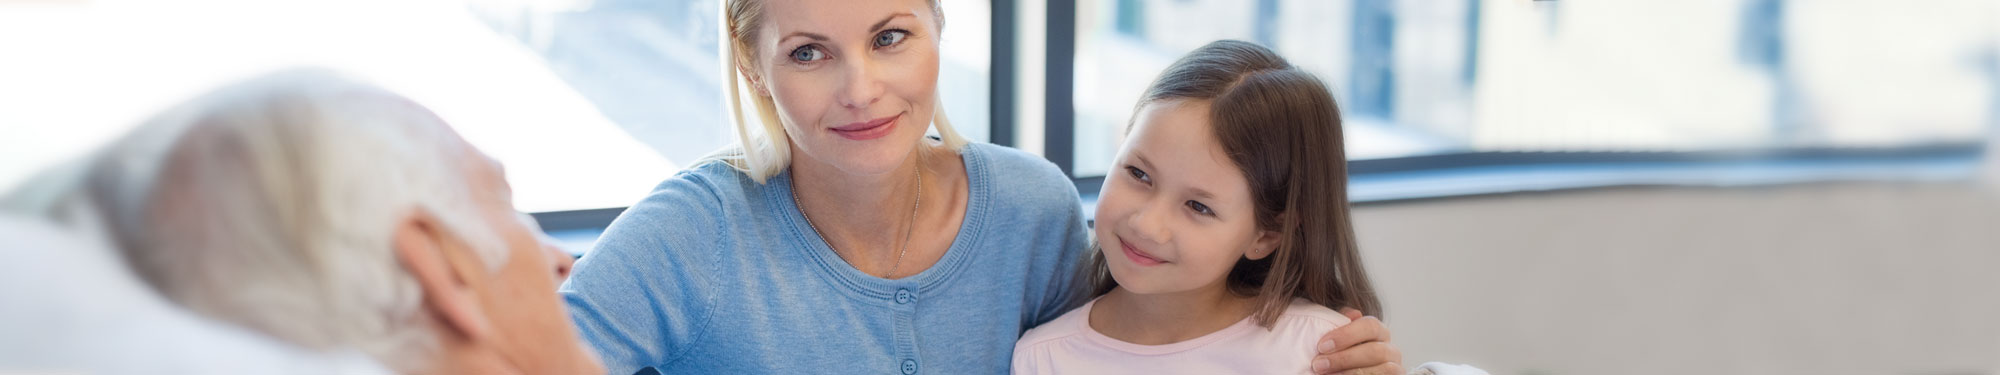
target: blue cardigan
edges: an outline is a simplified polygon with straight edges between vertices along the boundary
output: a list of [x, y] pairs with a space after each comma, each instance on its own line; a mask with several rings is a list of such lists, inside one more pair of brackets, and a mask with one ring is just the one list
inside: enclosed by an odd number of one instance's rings
[[1013, 345], [1024, 331], [1061, 315], [1071, 297], [1074, 270], [1087, 248], [1088, 236], [1074, 184], [1053, 165], [1031, 154], [998, 146], [972, 143], [962, 151], [970, 192], [962, 226], [946, 254], [931, 269], [894, 281], [866, 275], [843, 261], [810, 229], [792, 199], [788, 172], [760, 185], [726, 164], [711, 161], [676, 174], [614, 221], [589, 253], [581, 258], [560, 291], [583, 338], [595, 348], [612, 374], [629, 374], [651, 367], [663, 373], [1007, 374]]

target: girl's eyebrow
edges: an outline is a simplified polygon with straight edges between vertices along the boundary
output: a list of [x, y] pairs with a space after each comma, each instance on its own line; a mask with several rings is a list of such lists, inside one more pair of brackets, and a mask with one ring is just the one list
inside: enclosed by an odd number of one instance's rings
[[1201, 188], [1191, 186], [1187, 189], [1189, 189], [1193, 195], [1197, 198], [1208, 199], [1214, 199], [1215, 195]]
[[[1156, 180], [1161, 173], [1157, 168], [1153, 168], [1149, 160], [1145, 157], [1141, 151], [1135, 149], [1130, 152], [1138, 165], [1146, 170], [1149, 176], [1153, 176]], [[1191, 185], [1187, 187], [1191, 194], [1198, 198], [1211, 200], [1216, 198], [1216, 195], [1202, 188]]]

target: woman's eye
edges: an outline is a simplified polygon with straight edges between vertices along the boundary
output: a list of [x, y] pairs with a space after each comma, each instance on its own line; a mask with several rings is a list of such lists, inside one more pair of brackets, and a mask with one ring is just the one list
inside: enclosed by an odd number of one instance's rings
[[1208, 206], [1200, 202], [1191, 200], [1186, 202], [1186, 205], [1191, 209], [1200, 214], [1213, 217], [1214, 213]]
[[790, 57], [797, 62], [812, 62], [822, 60], [826, 58], [826, 53], [815, 46], [808, 45], [799, 47], [791, 52]]
[[1130, 176], [1142, 182], [1150, 183], [1149, 175], [1144, 171], [1132, 166], [1126, 166], [1125, 168]]
[[909, 32], [901, 30], [886, 30], [876, 36], [874, 41], [875, 47], [887, 47], [895, 45], [908, 38]]

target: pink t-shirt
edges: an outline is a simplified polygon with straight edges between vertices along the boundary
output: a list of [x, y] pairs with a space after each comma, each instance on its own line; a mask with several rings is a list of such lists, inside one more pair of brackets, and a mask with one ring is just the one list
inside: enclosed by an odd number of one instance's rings
[[1162, 345], [1142, 345], [1121, 341], [1104, 335], [1089, 326], [1088, 317], [1095, 300], [1026, 333], [1017, 343], [1013, 357], [1012, 374], [1275, 374], [1308, 373], [1319, 338], [1336, 327], [1348, 324], [1350, 320], [1328, 308], [1296, 298], [1269, 330], [1257, 325], [1253, 318], [1247, 318], [1219, 331], [1185, 341]]

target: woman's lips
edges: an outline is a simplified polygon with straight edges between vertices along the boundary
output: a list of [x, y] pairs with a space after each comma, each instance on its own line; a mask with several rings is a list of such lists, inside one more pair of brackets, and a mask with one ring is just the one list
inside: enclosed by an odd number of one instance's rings
[[848, 139], [858, 141], [876, 139], [886, 136], [895, 128], [895, 124], [902, 114], [899, 114], [863, 122], [857, 122], [829, 129], [836, 134]]
[[1125, 255], [1135, 263], [1141, 266], [1151, 266], [1163, 264], [1168, 262], [1151, 256], [1126, 243], [1121, 242], [1121, 247]]

